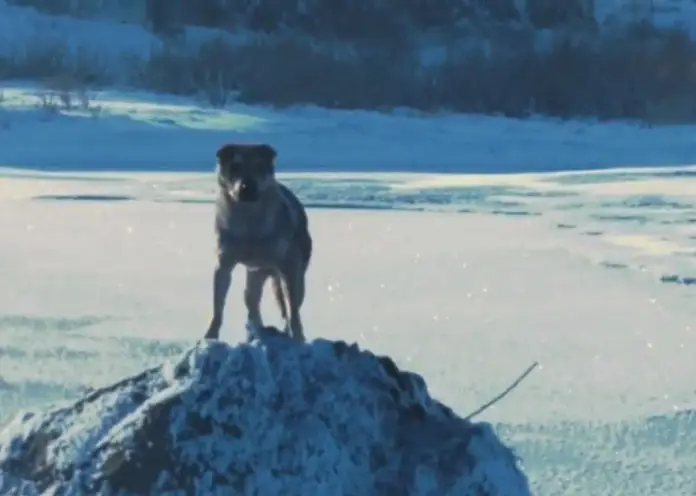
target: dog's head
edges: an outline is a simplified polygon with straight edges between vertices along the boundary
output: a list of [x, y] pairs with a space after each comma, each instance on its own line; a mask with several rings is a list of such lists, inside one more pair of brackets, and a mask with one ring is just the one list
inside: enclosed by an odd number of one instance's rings
[[226, 144], [217, 151], [217, 166], [218, 182], [234, 201], [251, 203], [260, 201], [266, 191], [275, 185], [275, 171], [274, 160], [277, 154], [274, 148], [267, 144]]

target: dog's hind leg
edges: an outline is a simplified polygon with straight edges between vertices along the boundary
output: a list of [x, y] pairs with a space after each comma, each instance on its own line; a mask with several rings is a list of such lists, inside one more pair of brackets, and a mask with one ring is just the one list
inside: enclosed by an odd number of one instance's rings
[[279, 274], [272, 274], [272, 287], [275, 299], [279, 309], [283, 321], [287, 322], [289, 317], [288, 307], [281, 277]]
[[205, 335], [205, 339], [218, 339], [220, 330], [222, 323], [225, 304], [228, 291], [231, 284], [231, 279], [232, 271], [234, 267], [234, 263], [227, 261], [224, 257], [220, 257], [219, 261], [214, 273], [213, 288], [213, 315], [207, 331]]
[[260, 306], [265, 282], [270, 275], [269, 270], [248, 268], [246, 275], [246, 285], [244, 293], [244, 300], [248, 312], [246, 326], [248, 333], [253, 334], [263, 328], [263, 323], [260, 310]]
[[286, 318], [285, 331], [294, 339], [301, 342], [305, 341], [303, 326], [300, 314], [300, 309], [304, 301], [305, 295], [305, 273], [303, 264], [293, 264], [281, 271], [282, 285], [286, 297], [289, 314]]

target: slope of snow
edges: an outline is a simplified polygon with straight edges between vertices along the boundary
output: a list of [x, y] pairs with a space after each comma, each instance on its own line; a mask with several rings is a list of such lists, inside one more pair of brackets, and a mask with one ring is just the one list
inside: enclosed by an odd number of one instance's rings
[[[0, 0], [0, 55], [23, 58], [28, 52], [36, 52], [56, 50], [61, 54], [63, 50], [76, 61], [83, 60], [98, 61], [100, 67], [108, 71], [115, 81], [121, 81], [118, 74], [133, 69], [134, 62], [147, 59], [154, 50], [162, 47], [162, 40], [155, 36], [141, 25], [132, 23], [94, 19], [79, 18], [62, 15], [49, 15], [32, 8], [9, 5], [5, 0]], [[188, 47], [195, 47], [198, 42], [222, 35], [219, 31], [202, 28], [190, 27], [185, 30], [186, 42]], [[234, 42], [249, 40], [250, 34], [244, 32], [235, 34], [224, 33], [225, 39]]]
[[[520, 471], [514, 454], [499, 441], [488, 424], [467, 422], [430, 397], [422, 377], [398, 370], [388, 357], [377, 357], [345, 343], [317, 340], [307, 345], [299, 344], [270, 327], [248, 345], [230, 346], [216, 342], [202, 343], [184, 353], [179, 359], [92, 393], [66, 408], [31, 415], [23, 414], [0, 433], [0, 476], [32, 480], [38, 492], [81, 494], [156, 494], [183, 493], [191, 495], [256, 494], [291, 495], [307, 494], [368, 495], [377, 494], [522, 496], [531, 495], [525, 476]], [[10, 483], [0, 487], [2, 494], [10, 491]]]
[[157, 39], [140, 26], [131, 24], [80, 19], [64, 16], [49, 16], [30, 8], [10, 6], [4, 0], [0, 0], [0, 55], [8, 55], [14, 57], [22, 57], [29, 50], [36, 50], [66, 47], [74, 57], [94, 57], [103, 62], [105, 67], [113, 69], [114, 74], [123, 69], [128, 58], [147, 57], [152, 47], [160, 45]]
[[0, 165], [46, 169], [115, 170], [211, 170], [215, 149], [226, 141], [263, 141], [271, 143], [279, 150], [279, 170], [341, 171], [506, 172], [594, 169], [622, 166], [682, 165], [696, 163], [696, 134], [693, 126], [667, 126], [651, 129], [628, 123], [599, 123], [588, 121], [560, 122], [548, 119], [519, 120], [495, 117], [443, 114], [426, 116], [405, 112], [386, 114], [364, 111], [339, 111], [308, 107], [281, 110], [255, 106], [235, 105], [223, 110], [206, 109], [189, 100], [137, 93], [103, 92], [92, 99], [93, 111], [77, 110], [54, 112], [39, 108], [41, 88], [9, 86], [4, 87], [4, 111], [0, 112]]

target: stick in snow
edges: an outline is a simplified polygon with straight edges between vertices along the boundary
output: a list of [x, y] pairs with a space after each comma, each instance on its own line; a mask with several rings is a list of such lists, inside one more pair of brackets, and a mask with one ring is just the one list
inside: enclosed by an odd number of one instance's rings
[[464, 418], [465, 421], [470, 421], [474, 417], [478, 415], [489, 408], [496, 403], [502, 399], [514, 389], [538, 366], [538, 362], [535, 362], [530, 366], [507, 388], [497, 396]]

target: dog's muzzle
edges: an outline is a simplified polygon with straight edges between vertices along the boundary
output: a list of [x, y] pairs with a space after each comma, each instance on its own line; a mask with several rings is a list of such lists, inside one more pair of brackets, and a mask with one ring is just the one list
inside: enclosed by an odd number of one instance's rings
[[255, 202], [259, 200], [259, 188], [257, 183], [254, 179], [250, 178], [243, 178], [240, 183], [239, 188], [239, 201], [244, 202]]

